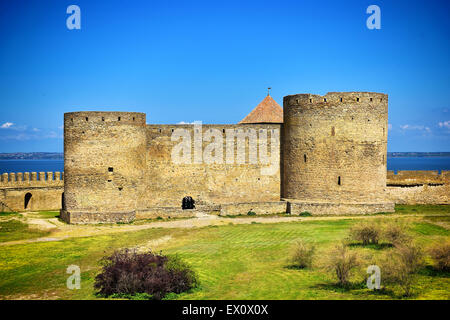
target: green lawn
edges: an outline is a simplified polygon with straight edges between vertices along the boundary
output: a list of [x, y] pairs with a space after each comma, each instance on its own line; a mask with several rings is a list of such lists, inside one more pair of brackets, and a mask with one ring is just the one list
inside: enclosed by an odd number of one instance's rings
[[[335, 243], [347, 237], [349, 228], [358, 220], [349, 218], [337, 220], [317, 220], [308, 217], [306, 221], [270, 224], [236, 224], [190, 229], [153, 229], [110, 235], [68, 239], [62, 241], [0, 246], [0, 297], [83, 299], [98, 299], [93, 289], [94, 276], [99, 272], [98, 262], [103, 255], [111, 253], [114, 249], [142, 245], [154, 239], [170, 236], [169, 240], [158, 245], [156, 249], [168, 254], [178, 254], [196, 270], [200, 278], [201, 286], [191, 292], [179, 295], [177, 299], [391, 299], [401, 298], [397, 290], [380, 292], [369, 291], [362, 283], [363, 278], [353, 280], [359, 282], [350, 289], [341, 289], [334, 285], [334, 276], [318, 267], [307, 270], [291, 269], [287, 260], [292, 244], [299, 238], [316, 242], [318, 249], [318, 263], [327, 257], [327, 252]], [[421, 216], [400, 218], [410, 221], [410, 232], [424, 247], [449, 239], [450, 232], [444, 225], [449, 222], [450, 206], [397, 206], [398, 212], [403, 214], [419, 214]], [[450, 299], [450, 278], [448, 273], [435, 272], [430, 265], [421, 270], [413, 299]], [[72, 264], [80, 266], [82, 273], [81, 290], [66, 289], [66, 267]], [[377, 259], [386, 249], [375, 247], [350, 246], [352, 250], [356, 250], [366, 257], [367, 266]], [[370, 219], [392, 219], [381, 215]], [[25, 233], [31, 231], [22, 229]]]
[[[49, 234], [49, 232], [39, 230], [30, 228], [27, 224], [15, 219], [10, 219], [12, 220], [0, 221], [0, 242], [29, 239], [41, 237], [45, 236]], [[0, 251], [2, 250], [0, 247]]]

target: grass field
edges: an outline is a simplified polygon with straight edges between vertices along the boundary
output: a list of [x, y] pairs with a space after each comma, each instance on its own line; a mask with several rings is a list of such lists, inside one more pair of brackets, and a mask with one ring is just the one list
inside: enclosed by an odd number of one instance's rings
[[[70, 238], [58, 241], [46, 241], [5, 245], [5, 241], [43, 237], [51, 237], [51, 232], [27, 228], [19, 216], [9, 215], [0, 219], [0, 266], [0, 299], [98, 299], [93, 288], [94, 279], [100, 268], [98, 262], [105, 255], [119, 248], [142, 246], [169, 254], [177, 254], [191, 265], [198, 274], [201, 284], [198, 289], [174, 297], [179, 299], [403, 299], [396, 287], [377, 292], [368, 290], [362, 277], [353, 278], [355, 285], [345, 290], [335, 285], [336, 280], [331, 273], [325, 272], [320, 266], [328, 251], [338, 242], [348, 236], [349, 228], [359, 220], [353, 217], [323, 218], [308, 217], [296, 222], [234, 224], [234, 218], [227, 218], [228, 224], [198, 228], [157, 228], [84, 237]], [[400, 220], [409, 222], [409, 233], [426, 248], [434, 243], [448, 240], [450, 235], [450, 206], [396, 206], [396, 214], [384, 214], [362, 218], [389, 221]], [[411, 299], [450, 299], [450, 278], [448, 273], [436, 272], [431, 266], [431, 259], [427, 258], [427, 266], [421, 271]], [[316, 267], [302, 270], [290, 268], [288, 260], [292, 244], [298, 239], [315, 242], [318, 249]], [[387, 250], [383, 245], [367, 247], [355, 245], [350, 249], [358, 251], [365, 257], [367, 266], [375, 261]], [[73, 264], [81, 267], [81, 290], [70, 290], [66, 288], [66, 268]], [[54, 212], [34, 213], [33, 218], [47, 219], [56, 217]]]

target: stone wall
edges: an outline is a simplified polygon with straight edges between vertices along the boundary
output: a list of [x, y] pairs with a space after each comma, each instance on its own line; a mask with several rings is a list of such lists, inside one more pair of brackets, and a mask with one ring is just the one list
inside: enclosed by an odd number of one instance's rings
[[[64, 114], [64, 153], [65, 181], [60, 173], [19, 173], [3, 174], [0, 184], [0, 207], [6, 211], [61, 209], [61, 217], [69, 223], [109, 223], [161, 217], [188, 217], [203, 213], [227, 215], [246, 214], [249, 210], [259, 214], [271, 214], [287, 211], [295, 215], [305, 211], [318, 214], [368, 213], [393, 210], [393, 203], [448, 203], [449, 172], [412, 172], [386, 173], [387, 119], [387, 95], [378, 93], [352, 92], [348, 93], [329, 93], [323, 96], [307, 94], [284, 97], [284, 124], [195, 125], [146, 125], [146, 114], [125, 112], [77, 112]], [[181, 201], [186, 196], [191, 196], [196, 202], [196, 210], [181, 210]]]
[[[191, 125], [147, 125], [147, 165], [148, 181], [143, 201], [143, 208], [160, 207], [180, 207], [183, 197], [192, 196], [198, 205], [249, 202], [280, 201], [280, 185], [279, 124], [263, 124], [259, 125], [203, 125], [200, 130]], [[172, 141], [171, 136], [180, 129], [189, 131], [191, 139], [191, 152], [189, 163], [174, 163], [172, 157], [172, 151], [181, 140]], [[212, 142], [216, 141], [215, 137], [210, 139], [211, 134], [218, 134], [217, 147], [211, 154], [218, 154], [217, 162], [208, 163], [203, 159], [197, 163], [195, 157], [196, 149], [194, 141], [200, 141], [198, 150], [200, 154], [210, 153]], [[243, 148], [246, 158], [239, 160], [237, 156], [238, 144], [236, 138], [231, 139], [232, 135], [240, 133], [246, 135], [256, 137], [255, 144], [249, 143], [250, 139], [246, 139]], [[262, 163], [259, 152], [266, 152], [268, 158], [273, 164], [274, 171], [264, 175], [264, 169], [270, 170], [271, 165]], [[260, 146], [261, 138], [265, 131], [267, 135], [267, 144]], [[257, 156], [256, 161], [252, 161], [249, 156], [249, 147]], [[233, 150], [234, 157], [226, 157]], [[277, 139], [272, 143], [272, 136]], [[196, 140], [196, 135], [201, 138]]]
[[58, 210], [62, 207], [64, 187], [64, 173], [56, 172], [27, 172], [23, 173], [4, 173], [1, 175], [0, 188], [0, 211], [19, 211], [42, 210]]
[[283, 201], [275, 201], [273, 202], [262, 202], [238, 203], [222, 204], [220, 211], [220, 216], [235, 215], [247, 215], [247, 213], [251, 211], [258, 215], [277, 214], [281, 213], [285, 213], [287, 208], [287, 203]]
[[377, 203], [347, 203], [343, 202], [339, 203], [335, 202], [312, 202], [296, 200], [289, 200], [287, 212], [293, 215], [299, 215], [302, 213], [307, 212], [313, 215], [327, 215], [358, 214], [366, 214], [382, 212], [394, 212], [394, 203], [385, 201]]
[[282, 197], [313, 202], [342, 202], [377, 203], [385, 200], [388, 109], [388, 96], [380, 93], [358, 92], [333, 92], [325, 95], [300, 94], [284, 97], [283, 176]]
[[439, 171], [399, 171], [395, 175], [393, 171], [388, 171], [387, 178], [387, 188], [388, 198], [398, 204], [450, 204], [450, 171], [442, 171], [439, 175]]
[[[67, 214], [62, 217], [69, 217], [71, 222], [79, 220], [83, 222], [90, 220], [94, 222], [116, 221], [121, 222], [128, 220], [130, 216], [129, 212], [134, 212], [140, 203], [144, 188], [147, 183], [146, 176], [146, 116], [142, 113], [120, 112], [76, 112], [64, 114], [64, 135], [65, 201]], [[87, 216], [81, 219], [82, 214]]]

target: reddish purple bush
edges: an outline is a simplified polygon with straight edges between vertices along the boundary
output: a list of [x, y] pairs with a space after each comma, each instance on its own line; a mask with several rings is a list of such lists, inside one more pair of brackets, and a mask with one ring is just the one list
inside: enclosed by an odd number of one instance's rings
[[94, 287], [100, 295], [107, 296], [121, 294], [127, 296], [139, 293], [145, 293], [149, 295], [154, 299], [162, 299], [167, 293], [181, 293], [197, 286], [198, 282], [196, 274], [190, 268], [187, 264], [182, 261], [176, 256], [167, 256], [155, 254], [151, 252], [145, 253], [138, 253], [134, 250], [124, 249], [125, 250], [116, 251], [110, 256], [103, 258], [101, 262], [103, 266], [101, 273], [96, 276]]

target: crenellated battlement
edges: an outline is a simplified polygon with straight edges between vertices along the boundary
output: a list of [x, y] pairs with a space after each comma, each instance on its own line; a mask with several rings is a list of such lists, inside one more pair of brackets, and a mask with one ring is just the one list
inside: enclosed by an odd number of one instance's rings
[[60, 187], [64, 186], [64, 172], [16, 172], [18, 173], [13, 172], [11, 173], [5, 173], [1, 174], [0, 188], [16, 188], [39, 187]]
[[388, 99], [388, 95], [382, 93], [370, 92], [330, 92], [324, 95], [310, 94], [300, 94], [285, 96], [283, 100], [283, 105], [301, 105], [306, 108], [313, 107], [323, 107], [340, 105], [357, 104], [373, 106], [382, 105], [387, 105]]
[[79, 112], [72, 112], [64, 114], [64, 123], [65, 127], [84, 127], [104, 125], [145, 125], [146, 121], [146, 117], [145, 113], [133, 112], [112, 112], [90, 111], [83, 111]]

